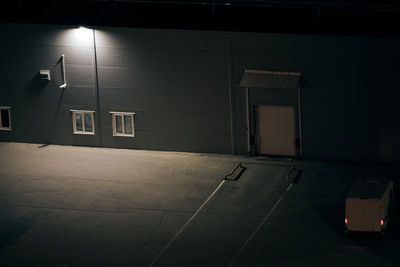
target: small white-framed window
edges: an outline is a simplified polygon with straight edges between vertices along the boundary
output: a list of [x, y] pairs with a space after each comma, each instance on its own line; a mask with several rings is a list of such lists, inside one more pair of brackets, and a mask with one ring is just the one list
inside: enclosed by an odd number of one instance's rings
[[76, 134], [80, 134], [93, 135], [95, 134], [94, 117], [94, 111], [78, 110], [71, 110], [72, 114], [73, 122], [73, 133]]
[[134, 137], [134, 117], [135, 113], [127, 112], [109, 112], [113, 115], [112, 116], [113, 136]]
[[11, 107], [1, 106], [0, 107], [0, 130], [11, 130]]

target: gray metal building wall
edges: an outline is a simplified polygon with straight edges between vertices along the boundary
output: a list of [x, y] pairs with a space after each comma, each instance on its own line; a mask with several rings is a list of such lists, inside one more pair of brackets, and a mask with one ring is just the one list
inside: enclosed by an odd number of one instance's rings
[[[232, 38], [233, 50], [233, 74], [236, 104], [238, 141], [238, 153], [244, 153], [246, 148], [242, 141], [246, 138], [245, 128], [246, 123], [243, 88], [238, 87], [244, 69], [287, 71], [298, 71], [302, 73], [301, 86], [302, 125], [304, 158], [310, 159], [384, 161], [400, 161], [400, 128], [398, 112], [396, 108], [400, 96], [398, 78], [400, 71], [400, 40], [396, 38], [294, 35], [245, 33], [235, 33]], [[272, 101], [272, 97], [266, 97], [261, 101]]]
[[[96, 108], [93, 74], [92, 43], [78, 41], [73, 30], [63, 27], [9, 24], [0, 24], [0, 46], [2, 53], [0, 60], [1, 79], [0, 94], [0, 106], [11, 106], [12, 131], [0, 131], [0, 140], [13, 141], [81, 145], [95, 146], [99, 144], [97, 136], [93, 137], [81, 135], [73, 135], [71, 114], [70, 109], [87, 109], [92, 110]], [[63, 84], [60, 60], [62, 54], [66, 55], [66, 66], [68, 87], [64, 90], [60, 89], [59, 85]], [[51, 80], [47, 82], [40, 79], [38, 75], [41, 69], [49, 69], [51, 73]]]
[[[103, 146], [185, 151], [224, 153], [231, 153], [228, 72], [227, 33], [156, 30], [126, 29], [102, 29], [96, 31], [97, 43], [101, 116], [103, 124]], [[122, 111], [135, 112], [135, 138], [116, 137], [112, 135], [111, 118], [110, 111]]]
[[[0, 47], [3, 53], [0, 59], [0, 106], [12, 106], [12, 131], [0, 131], [0, 140], [62, 144], [221, 153], [247, 154], [247, 133], [244, 89], [238, 86], [245, 69], [284, 71], [297, 71], [302, 73], [301, 86], [302, 122], [304, 158], [315, 159], [394, 161], [400, 160], [400, 127], [397, 103], [400, 96], [397, 79], [400, 69], [400, 40], [395, 38], [325, 36], [168, 30], [96, 28], [97, 71], [100, 107], [96, 106], [96, 71], [92, 36], [86, 41], [76, 40], [75, 29], [59, 26], [0, 24]], [[71, 109], [96, 110], [96, 136], [73, 135]], [[135, 138], [113, 137], [110, 111], [135, 112]], [[258, 89], [252, 92], [259, 103], [274, 103], [289, 101], [291, 96], [274, 98], [266, 91]], [[66, 66], [68, 87], [64, 90], [58, 88], [62, 81], [59, 58], [62, 54], [66, 54]], [[51, 79], [47, 84], [36, 77], [40, 69], [51, 69]], [[233, 118], [231, 133], [231, 114]]]

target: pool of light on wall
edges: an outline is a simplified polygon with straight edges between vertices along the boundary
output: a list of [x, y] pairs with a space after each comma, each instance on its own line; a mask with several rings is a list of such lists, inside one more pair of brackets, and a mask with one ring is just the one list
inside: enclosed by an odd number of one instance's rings
[[87, 44], [92, 42], [93, 32], [92, 30], [84, 27], [79, 27], [79, 28], [74, 30], [74, 34], [77, 41], [81, 42], [83, 44]]

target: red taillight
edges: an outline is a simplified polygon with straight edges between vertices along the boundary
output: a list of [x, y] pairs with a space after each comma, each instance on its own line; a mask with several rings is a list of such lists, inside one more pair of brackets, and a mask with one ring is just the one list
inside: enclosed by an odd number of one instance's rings
[[348, 219], [346, 217], [345, 219], [345, 224], [349, 223], [348, 222]]
[[381, 219], [380, 224], [382, 227], [384, 225], [384, 221], [385, 220]]

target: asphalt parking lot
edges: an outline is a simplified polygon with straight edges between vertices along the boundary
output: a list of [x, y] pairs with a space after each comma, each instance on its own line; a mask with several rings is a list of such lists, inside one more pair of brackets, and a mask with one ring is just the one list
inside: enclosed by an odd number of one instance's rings
[[[384, 235], [350, 235], [344, 233], [344, 200], [354, 181], [359, 178], [389, 178], [400, 184], [398, 165], [392, 165], [307, 161], [296, 161], [296, 167], [302, 171], [299, 181], [292, 185], [284, 178], [292, 166], [292, 161], [249, 158], [240, 156], [78, 147], [13, 143], [0, 143], [0, 266], [236, 266], [400, 266], [400, 216], [397, 209]], [[224, 174], [229, 173], [239, 161], [246, 168], [237, 181], [223, 180]]]

